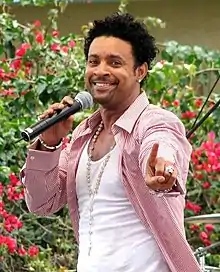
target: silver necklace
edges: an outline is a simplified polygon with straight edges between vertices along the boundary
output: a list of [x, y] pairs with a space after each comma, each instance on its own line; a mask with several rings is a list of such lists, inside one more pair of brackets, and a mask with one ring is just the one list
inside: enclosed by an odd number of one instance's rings
[[[108, 153], [102, 164], [100, 172], [98, 175], [94, 188], [95, 189], [92, 189], [91, 176], [91, 162], [93, 157], [92, 156], [97, 139], [104, 127], [104, 125], [102, 121], [101, 121], [96, 132], [93, 137], [91, 145], [89, 149], [88, 159], [87, 166], [87, 173], [86, 175], [88, 187], [90, 201], [89, 206], [89, 244], [88, 255], [90, 255], [92, 248], [92, 232], [94, 219], [93, 214], [94, 200], [96, 194], [97, 196], [102, 176], [104, 172], [104, 170], [110, 158], [111, 152]], [[114, 145], [110, 148], [110, 152], [113, 149]]]

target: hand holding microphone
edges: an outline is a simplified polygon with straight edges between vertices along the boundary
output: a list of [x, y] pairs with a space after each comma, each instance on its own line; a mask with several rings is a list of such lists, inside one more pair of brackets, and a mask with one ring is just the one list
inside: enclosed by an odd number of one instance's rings
[[93, 100], [91, 95], [86, 91], [82, 91], [76, 95], [75, 99], [73, 99], [69, 96], [64, 97], [60, 103], [54, 103], [40, 116], [41, 120], [35, 124], [27, 128], [21, 132], [22, 139], [26, 141], [31, 141], [36, 137], [41, 134], [41, 138], [44, 143], [48, 146], [56, 146], [60, 142], [62, 138], [66, 136], [72, 128], [73, 119], [73, 114], [79, 111], [87, 108], [91, 108], [93, 105]]
[[[41, 134], [41, 139], [49, 146], [54, 146], [58, 145], [62, 138], [66, 136], [72, 128], [73, 124], [74, 116], [72, 115], [65, 119], [57, 123], [50, 127]], [[65, 107], [69, 107], [73, 105], [74, 100], [69, 96], [65, 96], [60, 103], [55, 103], [51, 105], [50, 106], [41, 116], [40, 114], [40, 119], [43, 120], [49, 118], [62, 111]]]

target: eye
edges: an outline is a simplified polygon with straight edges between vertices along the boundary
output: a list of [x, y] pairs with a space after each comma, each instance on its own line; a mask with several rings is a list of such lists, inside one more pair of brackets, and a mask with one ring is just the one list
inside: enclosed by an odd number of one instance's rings
[[89, 59], [91, 60], [88, 60], [88, 64], [92, 66], [99, 64], [98, 63], [98, 61], [93, 59]]
[[114, 60], [111, 62], [112, 66], [116, 67], [120, 67], [122, 65], [120, 61], [116, 60]]

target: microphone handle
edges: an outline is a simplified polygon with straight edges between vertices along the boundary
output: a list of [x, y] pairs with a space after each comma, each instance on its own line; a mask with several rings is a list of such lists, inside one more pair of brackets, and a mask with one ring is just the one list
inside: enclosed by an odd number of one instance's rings
[[43, 132], [55, 124], [66, 119], [73, 114], [77, 112], [82, 109], [81, 103], [77, 101], [72, 106], [64, 108], [64, 109], [57, 114], [42, 120], [31, 126], [22, 131], [21, 134], [22, 139], [28, 142], [31, 141]]

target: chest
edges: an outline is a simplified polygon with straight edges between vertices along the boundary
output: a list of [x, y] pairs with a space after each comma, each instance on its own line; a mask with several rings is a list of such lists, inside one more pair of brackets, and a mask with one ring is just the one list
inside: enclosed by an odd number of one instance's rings
[[[98, 137], [94, 134], [90, 140], [89, 141], [87, 149], [88, 149], [88, 153], [91, 152], [93, 161], [97, 161], [104, 157], [107, 153], [108, 154], [115, 145], [115, 140], [114, 135], [105, 131], [101, 131], [101, 132], [98, 136]], [[92, 152], [91, 150], [92, 148]]]
[[[111, 210], [116, 208], [124, 203], [128, 201], [125, 192], [124, 187], [122, 183], [122, 178], [120, 170], [120, 151], [117, 144], [111, 152], [105, 155], [101, 159], [91, 162], [89, 170], [87, 166], [88, 160], [87, 144], [84, 149], [80, 158], [77, 170], [75, 184], [76, 182], [76, 191], [78, 202], [80, 208], [89, 206], [90, 200], [94, 201], [94, 205], [98, 207], [108, 208], [104, 210]], [[91, 191], [92, 195], [88, 195]], [[89, 181], [87, 180], [89, 175]], [[106, 163], [106, 158], [108, 160]]]
[[[125, 188], [126, 186], [126, 192], [132, 186], [136, 183], [140, 183], [143, 179], [139, 165], [139, 156], [140, 144], [132, 137], [127, 136], [120, 134], [116, 134], [110, 145], [106, 145], [104, 138], [99, 141], [99, 145], [97, 145], [96, 152], [94, 152], [94, 157], [93, 162], [97, 161], [101, 159], [109, 152], [111, 145], [115, 142], [118, 148], [118, 151], [116, 157], [114, 157], [114, 168], [112, 164], [113, 160], [108, 164], [108, 176], [113, 178], [116, 173], [118, 174], [121, 181]], [[68, 165], [67, 188], [69, 199], [73, 199], [74, 203], [77, 200], [76, 195], [76, 176], [79, 166], [80, 160], [83, 155], [83, 151], [88, 153], [88, 151], [91, 140], [92, 135], [88, 136], [82, 137], [77, 140], [73, 142], [71, 149]], [[81, 162], [86, 163], [84, 158]], [[85, 170], [87, 165], [84, 165]], [[130, 187], [129, 183], [132, 183]], [[117, 164], [117, 169], [115, 168]], [[111, 183], [108, 184], [111, 186]]]

